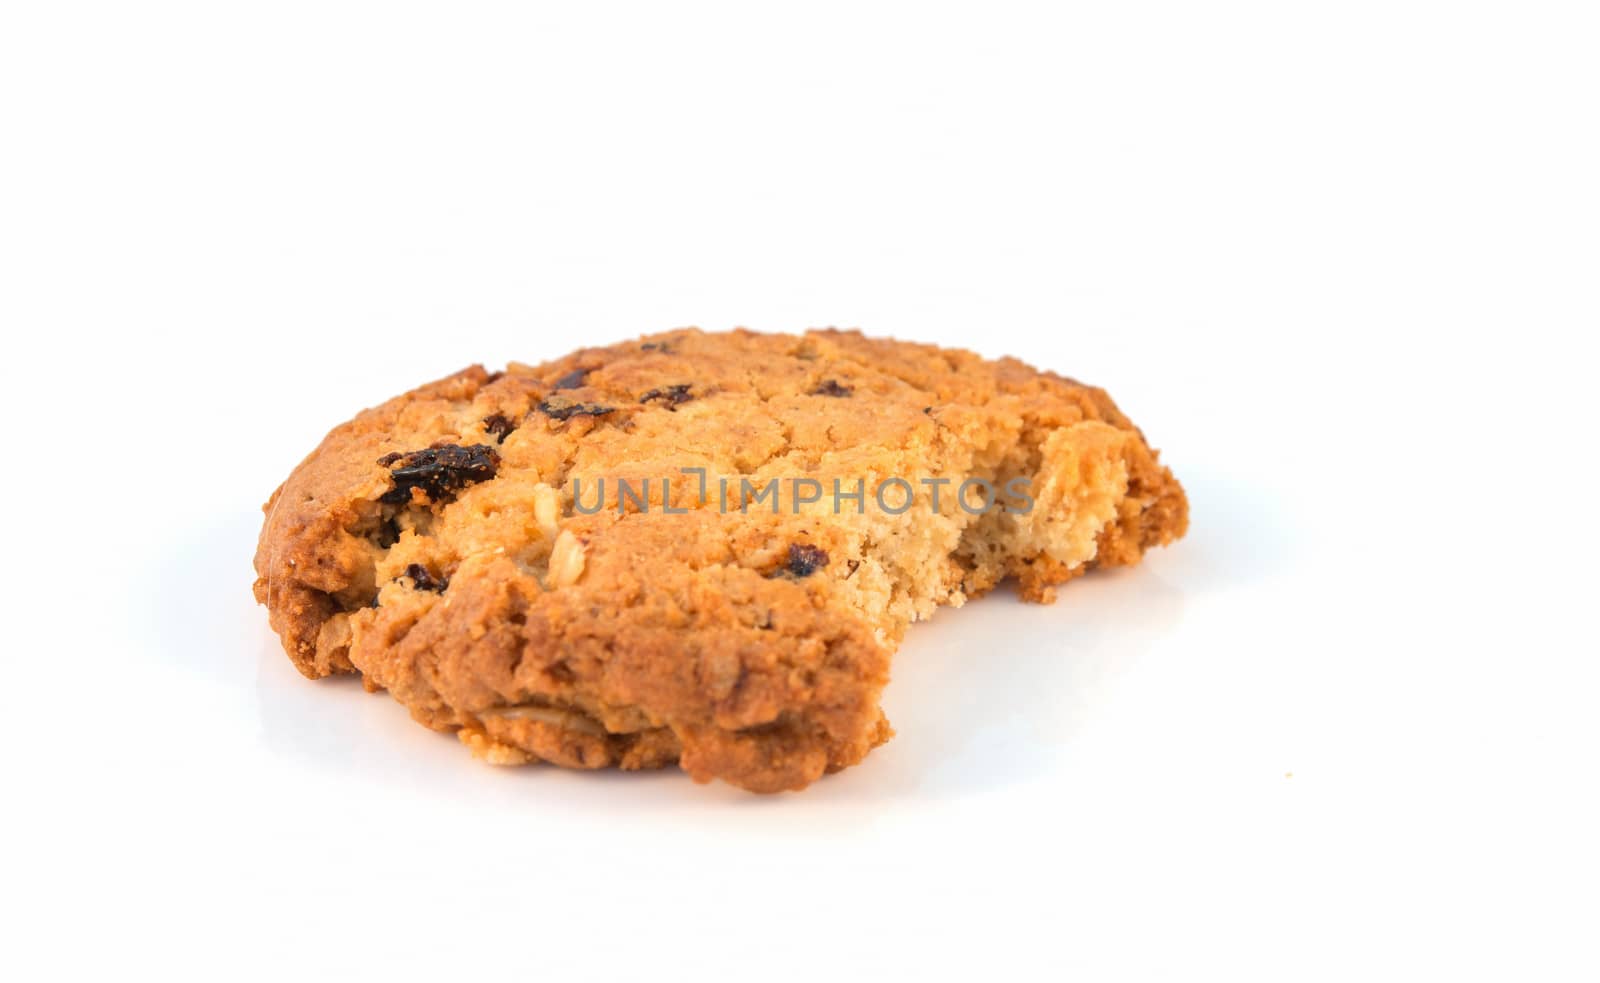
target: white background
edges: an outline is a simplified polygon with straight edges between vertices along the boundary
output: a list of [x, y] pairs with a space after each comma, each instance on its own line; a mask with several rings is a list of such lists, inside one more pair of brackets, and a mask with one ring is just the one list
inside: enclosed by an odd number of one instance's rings
[[[18, 978], [79, 972], [467, 979], [1352, 979], [1595, 979], [1597, 917], [1594, 333], [1600, 325], [1600, 39], [1592, 3], [1347, 3], [921, 4], [6, 4], [0, 23], [0, 328], [5, 337], [5, 863], [7, 961]], [[686, 324], [780, 330], [832, 325], [1016, 356], [1108, 387], [1190, 489], [1192, 534], [1135, 570], [1074, 582], [1052, 608], [1021, 606], [1007, 590], [912, 630], [885, 701], [900, 735], [861, 765], [797, 795], [761, 798], [682, 777], [490, 769], [350, 680], [310, 683], [293, 672], [249, 594], [259, 504], [324, 431], [361, 407], [477, 360], [493, 367]]]

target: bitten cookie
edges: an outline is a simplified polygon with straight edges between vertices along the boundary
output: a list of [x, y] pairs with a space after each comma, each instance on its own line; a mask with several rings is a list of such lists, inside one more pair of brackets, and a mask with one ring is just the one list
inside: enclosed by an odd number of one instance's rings
[[1094, 567], [1127, 565], [1185, 533], [1188, 503], [1179, 484], [1104, 391], [1009, 360], [828, 330], [799, 336], [683, 330], [493, 373], [475, 366], [391, 400], [334, 429], [271, 496], [255, 560], [255, 592], [294, 663], [308, 678], [359, 671], [369, 690], [386, 689], [425, 726], [455, 733], [480, 757], [502, 765], [541, 760], [572, 768], [680, 766], [699, 782], [717, 778], [756, 792], [796, 789], [859, 760], [892, 734], [878, 704], [893, 651], [909, 624], [1015, 578], [1024, 599], [1051, 602], [1056, 586]]

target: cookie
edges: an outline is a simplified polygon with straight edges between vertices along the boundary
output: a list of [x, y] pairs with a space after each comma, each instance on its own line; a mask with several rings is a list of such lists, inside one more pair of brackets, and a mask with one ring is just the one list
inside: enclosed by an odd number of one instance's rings
[[790, 335], [682, 330], [492, 373], [475, 366], [393, 399], [334, 429], [271, 496], [255, 559], [255, 592], [294, 663], [308, 678], [358, 672], [369, 690], [386, 690], [427, 727], [454, 733], [480, 758], [506, 765], [541, 760], [572, 768], [654, 768], [676, 763], [698, 781], [721, 779], [758, 793], [795, 789], [860, 760], [892, 734], [878, 704], [892, 653], [910, 624], [1014, 579], [1025, 600], [1051, 602], [1057, 586], [1092, 568], [1127, 565], [1185, 533], [1188, 506], [1182, 489], [1139, 432], [1102, 390], [1010, 360], [829, 330]]

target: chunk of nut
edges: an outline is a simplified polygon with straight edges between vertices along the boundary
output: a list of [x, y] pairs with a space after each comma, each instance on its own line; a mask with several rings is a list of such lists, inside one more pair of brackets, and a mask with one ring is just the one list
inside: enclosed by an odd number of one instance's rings
[[546, 587], [551, 589], [568, 586], [577, 582], [583, 572], [585, 561], [584, 546], [570, 530], [561, 532], [557, 537], [552, 550], [546, 578]]
[[483, 715], [511, 719], [529, 720], [586, 734], [603, 735], [607, 732], [597, 721], [578, 711], [556, 707], [527, 704], [481, 711]]
[[555, 535], [561, 510], [559, 492], [554, 488], [545, 484], [538, 484], [533, 491], [534, 514], [535, 520], [547, 535]]

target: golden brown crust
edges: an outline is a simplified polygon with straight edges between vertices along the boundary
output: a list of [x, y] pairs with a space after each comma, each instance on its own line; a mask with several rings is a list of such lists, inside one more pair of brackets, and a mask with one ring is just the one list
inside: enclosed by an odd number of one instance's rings
[[[684, 330], [490, 374], [475, 366], [366, 411], [333, 431], [270, 498], [256, 560], [256, 594], [297, 667], [309, 677], [360, 671], [368, 687], [388, 689], [424, 725], [458, 733], [476, 755], [498, 764], [542, 760], [573, 768], [681, 766], [699, 781], [718, 777], [755, 792], [794, 789], [859, 760], [891, 734], [878, 705], [891, 653], [908, 624], [1015, 576], [1026, 599], [1048, 601], [1057, 585], [1096, 565], [1123, 565], [1184, 534], [1188, 510], [1181, 488], [1103, 391], [1014, 362], [829, 330], [794, 336]], [[952, 496], [961, 479], [981, 477], [996, 486], [1025, 479], [1033, 508], [975, 514]], [[789, 492], [740, 512], [749, 488], [815, 478], [823, 498], [798, 504]], [[888, 515], [873, 496], [875, 482], [898, 475], [911, 485], [912, 508]], [[828, 493], [834, 478], [847, 490], [842, 512]], [[858, 478], [866, 489], [860, 512], [848, 493]], [[937, 507], [928, 480], [948, 479]], [[603, 482], [605, 508], [587, 515]]]

